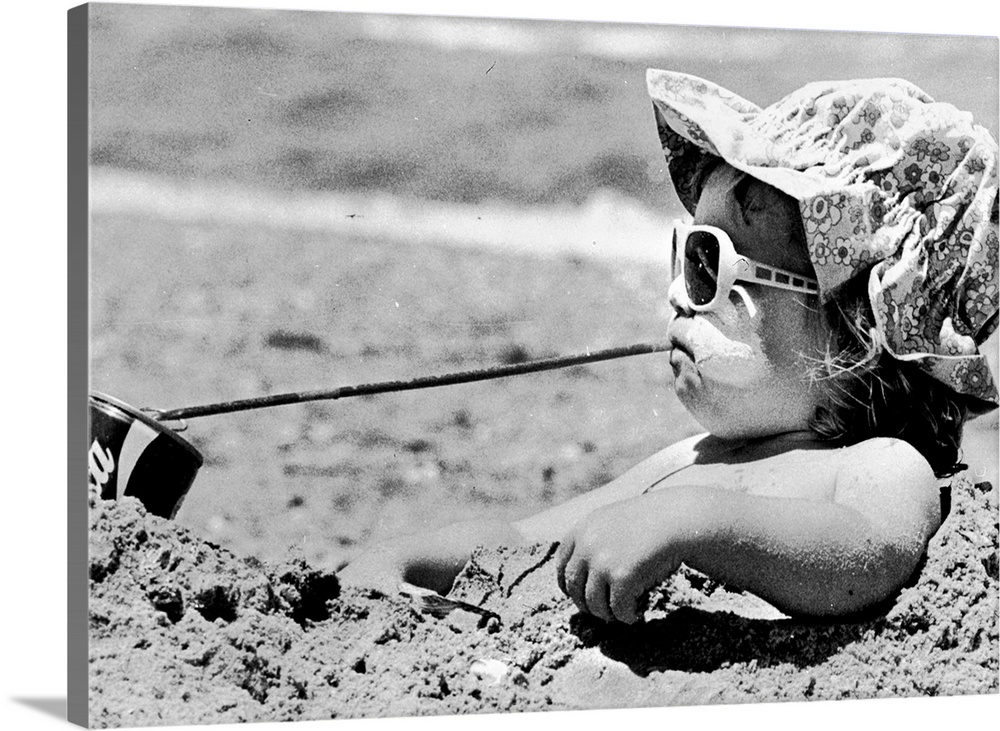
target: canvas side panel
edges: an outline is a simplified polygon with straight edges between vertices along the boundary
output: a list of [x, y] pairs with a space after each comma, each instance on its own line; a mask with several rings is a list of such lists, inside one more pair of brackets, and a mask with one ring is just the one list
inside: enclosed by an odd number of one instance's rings
[[68, 323], [67, 442], [68, 457], [67, 614], [67, 720], [88, 728], [88, 560], [86, 466], [88, 423], [87, 407], [89, 350], [88, 299], [89, 224], [88, 209], [89, 91], [89, 9], [86, 4], [69, 9], [67, 36], [68, 137], [67, 286]]

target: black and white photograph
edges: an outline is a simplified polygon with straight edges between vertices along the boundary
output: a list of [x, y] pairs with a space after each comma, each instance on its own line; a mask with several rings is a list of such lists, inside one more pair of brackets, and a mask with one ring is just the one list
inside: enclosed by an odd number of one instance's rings
[[968, 35], [325, 10], [94, 2], [68, 11], [70, 139], [70, 279], [69, 319], [86, 331], [85, 370], [69, 376], [69, 721], [95, 728], [323, 721], [997, 695], [1000, 690], [998, 522], [998, 37]]

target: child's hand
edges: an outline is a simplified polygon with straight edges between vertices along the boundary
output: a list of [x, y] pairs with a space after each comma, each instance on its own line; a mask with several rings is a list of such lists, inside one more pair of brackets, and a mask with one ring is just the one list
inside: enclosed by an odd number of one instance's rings
[[577, 524], [561, 542], [557, 558], [557, 578], [560, 589], [572, 599], [578, 608], [607, 621], [615, 620], [630, 624], [642, 619], [638, 602], [643, 593], [669, 577], [680, 565], [690, 531], [681, 506], [669, 504], [663, 493], [637, 497], [598, 509]]

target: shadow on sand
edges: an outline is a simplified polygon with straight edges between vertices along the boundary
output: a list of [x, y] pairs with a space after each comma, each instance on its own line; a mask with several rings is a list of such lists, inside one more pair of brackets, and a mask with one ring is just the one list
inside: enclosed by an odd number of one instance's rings
[[710, 672], [732, 665], [755, 663], [759, 669], [788, 663], [800, 669], [820, 664], [847, 646], [884, 627], [884, 606], [870, 612], [834, 622], [802, 619], [751, 619], [727, 612], [709, 611], [692, 607], [679, 607], [666, 617], [635, 625], [608, 623], [586, 614], [578, 614], [571, 618], [570, 629], [586, 647], [597, 647], [607, 658], [623, 663], [639, 676], [661, 671]]

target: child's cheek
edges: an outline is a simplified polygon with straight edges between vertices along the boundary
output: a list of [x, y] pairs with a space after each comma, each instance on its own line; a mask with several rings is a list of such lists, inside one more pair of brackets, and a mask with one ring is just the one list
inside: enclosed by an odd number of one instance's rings
[[732, 308], [725, 308], [707, 317], [696, 317], [691, 335], [695, 348], [695, 361], [701, 377], [739, 387], [753, 384], [768, 376], [772, 370], [772, 365], [765, 354], [760, 336], [746, 319], [741, 319]]

